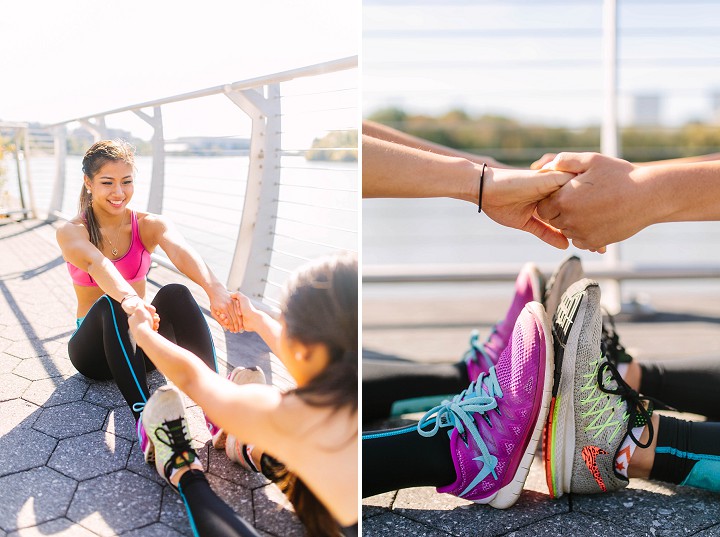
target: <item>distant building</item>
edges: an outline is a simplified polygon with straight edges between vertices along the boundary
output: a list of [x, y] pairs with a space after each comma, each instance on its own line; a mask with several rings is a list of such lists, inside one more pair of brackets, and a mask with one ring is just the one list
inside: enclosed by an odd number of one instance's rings
[[660, 119], [661, 97], [657, 94], [640, 94], [634, 96], [633, 102], [632, 123], [635, 126], [656, 126], [660, 124]]

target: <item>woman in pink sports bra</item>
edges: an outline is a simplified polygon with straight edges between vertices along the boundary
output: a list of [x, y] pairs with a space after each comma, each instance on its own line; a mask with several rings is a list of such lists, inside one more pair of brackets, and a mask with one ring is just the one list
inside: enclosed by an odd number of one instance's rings
[[240, 325], [230, 296], [225, 287], [164, 216], [135, 212], [128, 208], [134, 189], [134, 149], [124, 141], [99, 141], [89, 149], [82, 160], [84, 179], [77, 216], [57, 229], [57, 239], [74, 285], [77, 298], [77, 329], [69, 341], [69, 357], [79, 372], [93, 380], [115, 380], [137, 422], [149, 395], [145, 372], [155, 368], [129, 337], [127, 317], [142, 307], [154, 315], [159, 333], [201, 357], [210, 368], [217, 371], [213, 342], [205, 319], [189, 290], [181, 284], [170, 284], [160, 289], [150, 304], [146, 299], [146, 278], [150, 265], [150, 254], [159, 245], [176, 267], [205, 290], [210, 300], [212, 314], [225, 329], [236, 332]]

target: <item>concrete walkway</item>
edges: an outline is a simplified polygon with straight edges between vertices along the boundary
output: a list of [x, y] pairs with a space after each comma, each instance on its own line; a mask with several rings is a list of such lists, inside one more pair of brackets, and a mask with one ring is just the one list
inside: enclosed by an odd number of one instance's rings
[[[185, 510], [179, 497], [142, 459], [134, 429], [134, 419], [113, 382], [92, 382], [75, 371], [67, 355], [67, 343], [74, 330], [76, 302], [70, 279], [54, 239], [55, 227], [40, 221], [9, 222], [0, 220], [0, 536], [101, 536], [164, 537], [192, 535]], [[263, 477], [246, 472], [212, 448], [201, 409], [188, 399], [186, 405], [191, 433], [213, 489], [238, 513], [251, 522], [262, 534], [281, 537], [305, 534], [281, 492]], [[287, 388], [290, 377], [255, 334], [226, 335], [208, 315], [222, 373], [236, 365], [260, 365], [271, 383]], [[178, 281], [190, 286], [207, 315], [207, 299], [200, 288], [169, 270], [155, 267], [149, 277], [151, 295], [167, 282]], [[153, 389], [166, 381], [157, 371], [149, 377]]]
[[[364, 499], [362, 510], [363, 535], [367, 537], [434, 536], [507, 536], [518, 537], [567, 535], [576, 536], [720, 536], [720, 495], [689, 488], [635, 479], [624, 491], [596, 496], [567, 495], [558, 500], [549, 499], [543, 466], [536, 456], [523, 493], [515, 507], [502, 511], [461, 500], [426, 487], [400, 490]], [[428, 297], [412, 291], [391, 296], [381, 289], [363, 289], [363, 348], [421, 363], [456, 361], [466, 349], [470, 330], [477, 327], [484, 337], [496, 321], [503, 317], [513, 291], [512, 284], [490, 285], [480, 292]], [[688, 357], [720, 356], [720, 282], [671, 283], [658, 281], [646, 292], [657, 314], [643, 319], [625, 320], [617, 325], [621, 340], [638, 360], [681, 359]], [[366, 431], [412, 423], [408, 420], [396, 420], [364, 425]], [[698, 416], [682, 414], [683, 419], [702, 419]]]

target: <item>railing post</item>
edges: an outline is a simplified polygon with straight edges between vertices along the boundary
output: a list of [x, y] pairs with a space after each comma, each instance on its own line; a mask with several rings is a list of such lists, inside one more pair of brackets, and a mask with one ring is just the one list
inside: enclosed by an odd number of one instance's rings
[[228, 88], [225, 95], [245, 112], [252, 120], [252, 132], [248, 178], [241, 222], [227, 284], [228, 289], [242, 289], [245, 294], [256, 299], [263, 298], [268, 273], [273, 244], [280, 182], [281, 112], [279, 83], [266, 86], [267, 96], [256, 89], [234, 91]]
[[153, 108], [153, 117], [139, 110], [132, 110], [135, 114], [147, 123], [153, 128], [153, 133], [151, 142], [153, 159], [152, 168], [152, 175], [147, 210], [149, 212], [158, 214], [162, 213], [164, 197], [165, 157], [165, 145], [161, 109], [160, 105]]
[[[603, 7], [603, 42], [604, 54], [603, 58], [604, 70], [604, 109], [601, 134], [601, 153], [613, 157], [618, 157], [620, 153], [619, 146], [619, 132], [617, 118], [617, 71], [618, 67], [617, 52], [617, 28], [618, 24], [617, 11], [617, 0], [604, 0]], [[619, 313], [622, 307], [621, 285], [619, 280], [609, 280], [603, 287], [603, 303], [611, 314]], [[621, 261], [620, 246], [616, 244], [607, 247], [606, 262], [609, 267], [617, 268]]]
[[37, 217], [37, 211], [32, 180], [31, 165], [30, 136], [29, 127], [26, 127], [23, 131], [23, 149], [25, 168], [25, 173], [31, 214], [33, 219]]
[[50, 203], [48, 211], [48, 221], [53, 221], [57, 219], [57, 213], [62, 212], [64, 200], [66, 177], [67, 143], [67, 130], [65, 125], [58, 125], [53, 129], [54, 141], [55, 165], [55, 179]]
[[16, 164], [18, 185], [18, 189], [20, 200], [21, 208], [23, 212], [23, 219], [27, 218], [27, 208], [22, 181], [22, 171], [20, 155], [20, 148], [22, 144], [22, 136], [24, 129], [18, 129], [15, 133], [14, 156]]

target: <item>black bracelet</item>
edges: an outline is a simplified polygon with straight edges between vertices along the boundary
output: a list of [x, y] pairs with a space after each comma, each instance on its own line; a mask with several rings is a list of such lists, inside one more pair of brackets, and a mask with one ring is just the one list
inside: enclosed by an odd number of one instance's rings
[[487, 163], [483, 163], [482, 171], [481, 171], [479, 188], [478, 205], [478, 213], [482, 212], [482, 198], [484, 182], [484, 176], [487, 165], [485, 164]]

